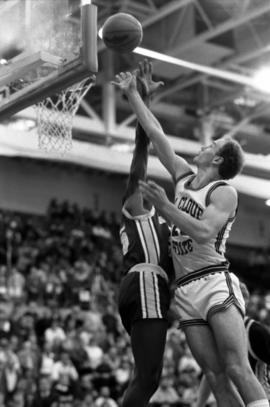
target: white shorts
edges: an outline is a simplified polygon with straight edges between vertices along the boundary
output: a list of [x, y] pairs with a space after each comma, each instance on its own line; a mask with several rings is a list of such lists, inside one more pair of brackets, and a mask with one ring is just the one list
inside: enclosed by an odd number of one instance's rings
[[206, 324], [209, 317], [214, 313], [223, 311], [233, 304], [239, 308], [240, 311], [244, 316], [245, 312], [245, 302], [240, 287], [239, 280], [236, 275], [226, 270], [226, 271], [206, 275], [198, 279], [196, 279], [178, 287], [175, 292], [174, 305], [174, 309], [180, 321], [180, 326], [199, 324]]

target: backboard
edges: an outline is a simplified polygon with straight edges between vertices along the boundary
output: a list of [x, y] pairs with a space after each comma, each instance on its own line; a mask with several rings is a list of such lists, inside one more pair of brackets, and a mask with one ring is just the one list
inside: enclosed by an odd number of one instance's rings
[[34, 104], [47, 97], [78, 82], [98, 71], [97, 54], [97, 7], [88, 0], [0, 0], [0, 16], [1, 20], [0, 33], [0, 121], [29, 106]]

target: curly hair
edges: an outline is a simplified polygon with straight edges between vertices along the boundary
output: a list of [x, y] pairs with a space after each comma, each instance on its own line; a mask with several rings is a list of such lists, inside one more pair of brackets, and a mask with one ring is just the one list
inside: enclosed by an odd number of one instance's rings
[[242, 171], [244, 164], [244, 153], [239, 143], [231, 138], [228, 137], [226, 141], [222, 147], [218, 150], [217, 155], [223, 158], [223, 162], [219, 165], [219, 174], [222, 179], [229, 179], [233, 178]]

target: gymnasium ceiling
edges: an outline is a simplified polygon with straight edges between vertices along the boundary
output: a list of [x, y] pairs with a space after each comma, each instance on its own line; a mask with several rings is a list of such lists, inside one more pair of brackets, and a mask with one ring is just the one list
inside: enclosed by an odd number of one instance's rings
[[[119, 11], [132, 14], [141, 22], [144, 34], [142, 47], [189, 61], [199, 65], [212, 67], [251, 77], [257, 69], [270, 63], [270, 0], [93, 0], [98, 7], [99, 28], [103, 24], [107, 17]], [[205, 135], [212, 133], [217, 137], [229, 132], [240, 141], [248, 156], [245, 174], [264, 179], [270, 180], [270, 95], [240, 84], [192, 70], [153, 60], [155, 79], [164, 81], [165, 85], [155, 99], [152, 108], [167, 134], [171, 135], [174, 147], [188, 158], [194, 155], [200, 143], [205, 142]], [[135, 120], [127, 102], [123, 97], [110, 83], [116, 73], [127, 70], [133, 70], [142, 58], [134, 53], [121, 55], [107, 50], [100, 38], [98, 44], [99, 71], [97, 75], [96, 86], [87, 94], [80, 107], [74, 125], [74, 138], [106, 146], [125, 144], [129, 146], [133, 138], [131, 130], [135, 124]], [[73, 22], [77, 20], [76, 8], [79, 4], [79, 0], [69, 0], [74, 7]], [[14, 0], [1, 0], [2, 4]]]
[[[101, 26], [108, 16], [120, 11], [132, 14], [142, 23], [144, 35], [141, 46], [156, 51], [201, 65], [229, 71], [246, 76], [252, 76], [257, 69], [270, 63], [270, 0], [112, 0], [95, 0], [98, 6], [99, 26]], [[165, 83], [154, 103], [152, 109], [159, 119], [167, 133], [179, 139], [179, 151], [181, 151], [181, 139], [203, 142], [203, 129], [214, 133], [215, 137], [230, 132], [240, 141], [247, 153], [258, 154], [257, 161], [267, 164], [246, 169], [250, 174], [270, 179], [270, 95], [240, 84], [161, 62], [153, 61], [155, 77]], [[134, 69], [142, 58], [134, 53], [121, 55], [108, 51], [99, 39], [99, 60], [100, 72], [97, 76], [97, 85], [87, 96], [79, 111], [80, 115], [92, 115], [91, 110], [106, 122], [108, 133], [114, 126], [133, 126], [135, 122], [128, 104], [119, 92], [114, 93], [108, 82], [119, 71]], [[111, 108], [115, 102], [115, 110]], [[110, 99], [111, 106], [107, 107]], [[112, 142], [108, 137], [107, 142]]]

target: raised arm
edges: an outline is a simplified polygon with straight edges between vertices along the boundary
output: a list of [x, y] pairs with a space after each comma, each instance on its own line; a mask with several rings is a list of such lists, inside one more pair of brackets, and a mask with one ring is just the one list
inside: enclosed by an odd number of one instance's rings
[[[139, 188], [138, 180], [146, 180], [148, 157], [150, 141], [140, 123], [137, 121], [136, 127], [135, 144], [126, 191], [123, 200], [123, 205], [129, 210], [132, 215], [138, 215], [144, 210], [142, 193], [141, 195]], [[145, 104], [149, 106], [152, 95], [158, 88], [161, 84], [152, 81], [152, 76], [150, 73], [148, 77], [149, 82], [148, 87], [144, 80], [145, 79], [141, 64], [140, 63], [137, 73], [137, 84], [138, 90], [142, 96]]]
[[161, 162], [173, 177], [175, 179], [186, 172], [190, 171], [190, 166], [184, 159], [176, 155], [165, 134], [160, 124], [147, 106], [146, 106], [137, 90], [136, 83], [136, 78], [131, 73], [127, 72], [116, 75], [116, 82], [112, 82], [116, 85], [127, 95], [129, 102], [138, 119], [147, 135], [150, 139]]
[[133, 154], [127, 186], [125, 194], [123, 200], [123, 204], [131, 206], [135, 204], [135, 201], [132, 205], [132, 200], [130, 199], [135, 193], [140, 194], [140, 192], [138, 189], [139, 184], [138, 183], [139, 179], [141, 180], [145, 180], [147, 171], [148, 154], [150, 141], [146, 135], [143, 129], [138, 122], [136, 127], [135, 148]]

